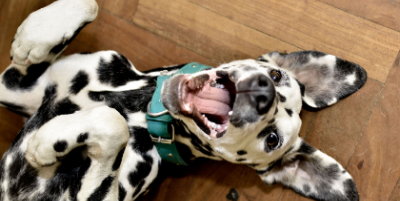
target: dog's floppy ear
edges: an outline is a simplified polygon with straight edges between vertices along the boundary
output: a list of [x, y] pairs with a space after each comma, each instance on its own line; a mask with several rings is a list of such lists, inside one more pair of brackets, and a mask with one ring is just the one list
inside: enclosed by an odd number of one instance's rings
[[301, 87], [305, 88], [303, 95], [303, 102], [308, 106], [315, 109], [325, 107], [331, 105], [355, 92], [363, 86], [367, 79], [367, 73], [362, 67], [354, 63], [343, 60], [335, 56], [315, 51], [300, 51], [287, 54], [283, 54], [278, 52], [274, 52], [258, 57], [259, 61], [269, 62], [286, 70], [292, 76], [298, 80]]
[[306, 197], [318, 200], [359, 200], [358, 193], [354, 181], [350, 175], [337, 161], [313, 147], [304, 142], [300, 137], [298, 139], [291, 151], [283, 156], [283, 158], [273, 163], [269, 171], [260, 176], [263, 181], [268, 185], [276, 183], [280, 183], [292, 189], [296, 192]]

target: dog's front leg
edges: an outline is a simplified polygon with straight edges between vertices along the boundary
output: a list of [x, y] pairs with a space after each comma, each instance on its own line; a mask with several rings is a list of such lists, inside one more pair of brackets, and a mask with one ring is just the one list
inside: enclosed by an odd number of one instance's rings
[[87, 160], [89, 160], [89, 166], [80, 184], [79, 192], [73, 190], [77, 184], [70, 184], [70, 197], [80, 200], [92, 199], [97, 200], [117, 200], [118, 196], [118, 183], [119, 169], [129, 136], [129, 132], [127, 124], [124, 118], [115, 110], [106, 106], [102, 106], [86, 111], [81, 111], [68, 115], [60, 115], [51, 120], [36, 131], [33, 136], [29, 139], [25, 157], [30, 164], [37, 169], [40, 170], [44, 167], [56, 165], [63, 162], [61, 158], [65, 156], [72, 150], [80, 146], [87, 146]]

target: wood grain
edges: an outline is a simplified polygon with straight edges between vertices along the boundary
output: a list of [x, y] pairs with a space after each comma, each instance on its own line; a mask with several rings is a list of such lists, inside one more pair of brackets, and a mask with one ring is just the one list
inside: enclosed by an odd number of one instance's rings
[[288, 52], [300, 50], [299, 48], [271, 37], [258, 31], [219, 15], [211, 11], [184, 0], [159, 1], [155, 0], [148, 0], [144, 1], [140, 1], [133, 21], [140, 26], [188, 48], [208, 58], [212, 58], [220, 63], [223, 63], [239, 59], [255, 58], [268, 52], [277, 50], [283, 52]]
[[360, 200], [388, 200], [394, 187], [400, 176], [400, 151], [399, 147], [400, 143], [400, 137], [399, 133], [400, 127], [400, 100], [398, 95], [400, 92], [400, 63], [400, 55], [399, 55], [385, 85], [378, 102], [372, 113], [367, 126], [349, 163], [348, 170], [353, 177], [358, 188], [360, 196]]
[[248, 4], [244, 1], [238, 0], [227, 1], [223, 0], [190, 0], [208, 9], [223, 15], [233, 20], [241, 23], [274, 37], [303, 49], [310, 50], [316, 50], [335, 55], [347, 60], [355, 62], [366, 68], [370, 77], [384, 83], [394, 60], [400, 47], [400, 33], [394, 31], [376, 24], [364, 19], [354, 16], [315, 0], [301, 0], [297, 1], [287, 0], [276, 1], [270, 0], [255, 0]]
[[107, 10], [117, 15], [118, 16], [127, 20], [130, 21], [133, 19], [134, 14], [136, 10], [136, 7], [139, 1], [140, 0], [108, 0], [110, 1], [105, 1], [102, 7]]
[[337, 0], [319, 0], [325, 3], [331, 5], [335, 7], [343, 10], [354, 15], [367, 19], [395, 30], [400, 32], [400, 20], [399, 22], [400, 14], [400, 0], [365, 0], [359, 1]]
[[147, 70], [152, 68], [176, 64], [187, 63], [195, 61], [210, 65], [215, 65], [215, 63], [206, 58], [186, 49], [181, 46], [168, 41], [128, 22], [102, 10], [98, 15], [99, 21], [96, 34], [93, 38], [93, 43], [92, 48], [105, 50], [110, 49], [118, 51], [124, 55], [140, 70]]

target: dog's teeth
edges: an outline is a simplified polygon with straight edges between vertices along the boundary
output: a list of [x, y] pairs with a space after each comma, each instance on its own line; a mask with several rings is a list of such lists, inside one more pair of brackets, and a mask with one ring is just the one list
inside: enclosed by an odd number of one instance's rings
[[225, 128], [225, 131], [228, 127], [229, 126], [225, 126], [224, 130]]
[[217, 125], [216, 129], [217, 127], [217, 129], [221, 129], [221, 125]]
[[230, 116], [232, 116], [233, 112], [234, 111], [231, 111], [227, 114]]

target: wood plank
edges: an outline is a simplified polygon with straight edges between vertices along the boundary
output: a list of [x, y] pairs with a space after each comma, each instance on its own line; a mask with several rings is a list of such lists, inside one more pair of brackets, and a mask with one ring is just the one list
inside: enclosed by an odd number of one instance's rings
[[[183, 169], [175, 166], [175, 170], [169, 168], [170, 176], [172, 171], [172, 177], [166, 178], [159, 187], [150, 191], [147, 195], [140, 199], [140, 201], [154, 200], [159, 201], [167, 201], [171, 200], [176, 201], [206, 200], [213, 201], [227, 200], [227, 196], [232, 188], [235, 189], [239, 196], [239, 201], [268, 200], [277, 200], [282, 190], [282, 185], [278, 185], [266, 186], [261, 180], [254, 170], [248, 167], [241, 165], [237, 165], [225, 162], [217, 161], [201, 160], [201, 162], [196, 162], [190, 166]], [[178, 170], [180, 173], [176, 174]], [[166, 170], [160, 170], [164, 172]]]
[[116, 14], [116, 15], [129, 21], [131, 21], [133, 18], [139, 0], [113, 0], [111, 1], [105, 1], [103, 5], [103, 8], [112, 13]]
[[319, 0], [325, 3], [341, 9], [347, 12], [360, 17], [367, 19], [395, 30], [400, 32], [400, 23], [399, 19], [400, 15], [400, 1], [398, 0], [354, 0], [350, 1], [346, 0]]
[[223, 63], [239, 59], [256, 58], [262, 54], [272, 51], [290, 52], [300, 50], [299, 48], [281, 41], [241, 24], [219, 15], [211, 11], [184, 0], [173, 0], [167, 1], [148, 0], [144, 1], [140, 1], [135, 15], [133, 21], [140, 26], [188, 48], [208, 58], [214, 59], [220, 63]]
[[191, 189], [191, 194], [188, 200], [210, 200], [214, 201], [225, 200], [231, 189], [235, 189], [239, 195], [239, 200], [243, 201], [264, 200], [277, 200], [282, 190], [282, 185], [278, 185], [266, 186], [261, 180], [254, 170], [246, 166], [242, 165], [233, 164], [226, 162], [209, 161], [203, 164], [198, 173], [196, 178], [193, 182]]
[[124, 20], [104, 11], [101, 11], [98, 17], [99, 21], [96, 33], [93, 38], [92, 48], [105, 50], [110, 49], [118, 51], [127, 57], [135, 66], [137, 68], [141, 70], [147, 70], [155, 67], [166, 66], [176, 64], [187, 63], [195, 61], [205, 64], [211, 65], [215, 65], [217, 64], [206, 58], [186, 49], [179, 45], [175, 44], [138, 27]]
[[371, 115], [367, 126], [349, 163], [348, 170], [353, 177], [358, 188], [360, 196], [360, 200], [388, 200], [395, 185], [400, 175], [400, 149], [398, 148], [400, 143], [400, 137], [399, 133], [400, 127], [400, 100], [398, 96], [400, 92], [400, 54], [399, 54], [378, 101]]
[[[301, 0], [297, 1], [287, 0], [276, 1], [272, 0], [254, 0], [249, 3], [239, 0], [226, 1], [224, 0], [190, 0], [208, 9], [223, 15], [233, 20], [241, 23], [303, 49], [320, 51], [332, 54], [357, 63], [364, 67], [369, 72], [369, 77], [384, 83], [392, 65], [392, 61], [396, 58], [397, 52], [400, 48], [400, 33], [361, 18], [352, 15], [315, 0]], [[152, 20], [148, 23], [154, 23], [152, 17], [147, 17]]]

